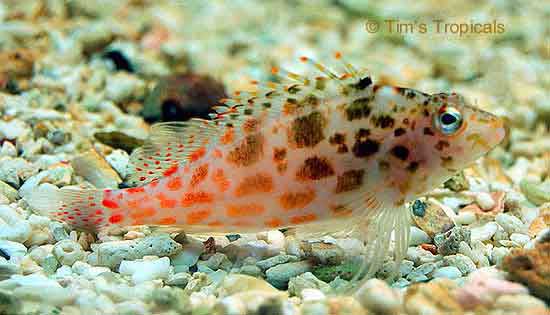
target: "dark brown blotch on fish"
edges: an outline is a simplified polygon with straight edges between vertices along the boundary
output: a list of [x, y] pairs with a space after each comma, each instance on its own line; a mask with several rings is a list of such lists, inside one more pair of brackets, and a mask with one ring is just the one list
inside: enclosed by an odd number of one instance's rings
[[325, 123], [324, 118], [320, 112], [314, 111], [308, 115], [296, 118], [293, 122], [291, 126], [291, 133], [289, 134], [290, 142], [299, 148], [306, 147], [313, 147], [323, 140], [325, 137], [323, 131]]
[[395, 137], [399, 137], [405, 134], [406, 133], [406, 129], [400, 127], [400, 128], [395, 129], [394, 131], [394, 135]]
[[397, 158], [404, 161], [408, 158], [409, 153], [409, 149], [407, 147], [400, 145], [395, 145], [390, 151], [391, 154]]
[[372, 101], [372, 97], [364, 97], [353, 100], [351, 104], [347, 106], [345, 111], [347, 119], [350, 121], [358, 119], [366, 118], [370, 115], [371, 111], [370, 102]]
[[347, 146], [345, 142], [346, 138], [345, 134], [341, 133], [336, 133], [330, 137], [329, 138], [329, 143], [337, 146], [337, 152], [340, 153], [346, 153], [349, 151]]
[[356, 157], [367, 157], [374, 154], [378, 152], [380, 145], [377, 141], [367, 138], [370, 134], [369, 130], [365, 129], [360, 129], [356, 134], [356, 141], [352, 147], [352, 151]]
[[440, 140], [436, 143], [435, 148], [436, 150], [441, 151], [446, 148], [450, 146], [449, 142], [444, 140]]
[[362, 90], [366, 88], [372, 84], [372, 82], [371, 78], [367, 76], [361, 79], [355, 84], [352, 85], [353, 88], [360, 90]]
[[274, 148], [273, 151], [273, 160], [277, 162], [281, 162], [281, 161], [285, 160], [286, 156], [286, 152], [287, 153], [285, 148]]
[[371, 120], [375, 127], [384, 129], [389, 128], [393, 128], [394, 124], [394, 118], [389, 115], [387, 115], [381, 114], [383, 115], [375, 116], [371, 117]]
[[317, 180], [328, 177], [333, 176], [335, 173], [333, 168], [331, 164], [327, 158], [323, 157], [313, 156], [314, 157], [307, 158], [304, 162], [299, 168], [296, 174], [296, 178], [301, 181], [308, 180]]
[[423, 130], [423, 134], [425, 135], [434, 136], [435, 134], [431, 128], [429, 127], [425, 127]]
[[337, 177], [337, 184], [335, 190], [336, 193], [341, 193], [357, 189], [361, 187], [363, 183], [363, 178], [365, 173], [365, 169], [360, 169], [356, 170], [350, 170], [345, 172]]
[[411, 161], [413, 162], [410, 162], [406, 169], [407, 171], [411, 173], [415, 173], [417, 170], [419, 166], [419, 162], [415, 161]]
[[263, 148], [264, 140], [261, 134], [257, 133], [246, 136], [241, 142], [239, 146], [238, 146], [228, 153], [227, 158], [228, 161], [238, 166], [249, 166], [257, 162], [261, 157], [263, 153]]

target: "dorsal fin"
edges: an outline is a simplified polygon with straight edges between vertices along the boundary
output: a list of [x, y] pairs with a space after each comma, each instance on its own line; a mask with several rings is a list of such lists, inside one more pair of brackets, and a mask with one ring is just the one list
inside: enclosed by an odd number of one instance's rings
[[297, 74], [293, 72], [275, 67], [271, 69], [272, 74], [279, 78], [280, 82], [274, 82], [260, 83], [256, 81], [250, 82], [257, 88], [252, 91], [235, 91], [232, 97], [222, 100], [223, 106], [214, 107], [215, 113], [210, 116], [215, 120], [228, 122], [237, 128], [249, 117], [259, 118], [264, 117], [279, 117], [286, 114], [293, 114], [297, 111], [307, 112], [320, 105], [321, 101], [329, 95], [347, 95], [355, 91], [359, 92], [370, 86], [373, 81], [362, 71], [358, 71], [350, 64], [344, 60], [341, 53], [336, 53], [335, 57], [344, 67], [344, 73], [340, 74], [333, 72], [323, 65], [307, 57], [301, 57], [299, 61], [308, 63], [321, 74], [317, 76], [308, 76]]
[[218, 139], [220, 133], [220, 129], [216, 122], [200, 119], [192, 119], [185, 122], [169, 122], [159, 123], [152, 126], [149, 137], [145, 142], [143, 146], [137, 149], [131, 154], [128, 173], [129, 175], [126, 179], [126, 184], [133, 186], [141, 186], [163, 176], [169, 175], [170, 170], [174, 168], [174, 165], [180, 165], [200, 158], [207, 150], [207, 146]]

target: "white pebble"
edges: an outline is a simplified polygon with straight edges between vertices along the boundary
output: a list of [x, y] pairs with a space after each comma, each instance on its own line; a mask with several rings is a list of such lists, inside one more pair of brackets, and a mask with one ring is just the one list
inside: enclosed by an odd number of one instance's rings
[[468, 225], [474, 223], [476, 219], [476, 216], [474, 212], [468, 211], [462, 211], [464, 212], [460, 212], [455, 218], [455, 222], [458, 224], [463, 225]]
[[0, 240], [0, 250], [6, 254], [11, 258], [16, 257], [22, 257], [27, 253], [27, 249], [23, 244], [16, 242], [4, 240]]
[[10, 206], [4, 205], [0, 205], [0, 239], [8, 240], [22, 243], [26, 241], [30, 236], [31, 232], [31, 227], [28, 221], [21, 218], [17, 212]]
[[512, 233], [510, 236], [510, 240], [520, 245], [520, 246], [524, 246], [526, 244], [530, 241], [530, 237], [528, 235], [520, 233]]
[[49, 279], [43, 275], [35, 274], [25, 276], [13, 275], [11, 278], [0, 283], [0, 289], [7, 289], [19, 298], [31, 301], [35, 301], [49, 305], [55, 305], [59, 306], [71, 303], [75, 297], [75, 291], [62, 287], [57, 281]]
[[501, 213], [495, 217], [495, 221], [501, 226], [502, 226], [507, 233], [511, 234], [517, 232], [522, 232], [524, 229], [524, 225], [522, 221], [518, 218], [509, 214]]
[[427, 233], [417, 227], [411, 225], [410, 230], [409, 246], [416, 246], [425, 243], [429, 243], [431, 242], [431, 238], [429, 237]]
[[471, 258], [462, 254], [455, 254], [457, 255], [452, 255], [444, 257], [444, 261], [450, 266], [452, 266], [456, 267], [461, 271], [462, 275], [466, 275], [476, 270], [476, 266], [472, 260]]
[[15, 146], [9, 141], [5, 141], [2, 146], [0, 150], [0, 156], [5, 156], [16, 157], [17, 155], [17, 150]]
[[493, 222], [489, 222], [485, 224], [485, 225], [471, 229], [471, 240], [474, 241], [486, 241], [490, 239], [491, 239], [498, 229], [498, 227], [497, 223]]
[[67, 239], [56, 243], [53, 249], [53, 254], [59, 262], [63, 265], [71, 266], [77, 261], [83, 259], [85, 255], [80, 244], [71, 240]]
[[491, 258], [491, 263], [495, 264], [496, 265], [500, 265], [504, 258], [510, 251], [508, 248], [504, 247], [495, 247], [492, 251], [490, 258]]
[[476, 202], [482, 209], [487, 211], [492, 209], [495, 205], [495, 202], [489, 193], [484, 192], [480, 192], [476, 194]]
[[156, 279], [167, 279], [169, 274], [170, 263], [170, 259], [168, 257], [158, 258], [153, 258], [149, 257], [143, 260], [127, 261], [125, 260], [121, 262], [119, 269], [119, 274], [131, 276], [133, 283], [137, 284]]
[[438, 269], [437, 269], [432, 273], [433, 278], [445, 278], [454, 279], [458, 278], [462, 276], [462, 272], [456, 267], [452, 266], [448, 266], [446, 267], [442, 267]]
[[368, 310], [378, 314], [395, 314], [399, 312], [401, 305], [400, 297], [397, 295], [397, 291], [392, 290], [384, 281], [377, 279], [369, 279], [355, 294], [355, 296], [360, 303]]
[[326, 297], [324, 293], [321, 290], [312, 288], [304, 288], [300, 293], [301, 296], [303, 301], [317, 301], [324, 300]]

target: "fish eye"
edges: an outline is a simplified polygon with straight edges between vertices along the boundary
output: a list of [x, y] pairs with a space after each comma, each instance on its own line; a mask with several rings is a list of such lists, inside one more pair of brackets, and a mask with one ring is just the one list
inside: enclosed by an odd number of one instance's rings
[[462, 123], [462, 116], [460, 112], [456, 108], [452, 107], [443, 107], [439, 112], [434, 118], [434, 122], [435, 128], [439, 130], [446, 135], [450, 135], [456, 132], [461, 127]]

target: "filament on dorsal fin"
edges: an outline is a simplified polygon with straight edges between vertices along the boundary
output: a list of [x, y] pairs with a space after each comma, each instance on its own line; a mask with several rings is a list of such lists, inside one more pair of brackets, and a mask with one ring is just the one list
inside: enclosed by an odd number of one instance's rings
[[290, 79], [290, 80], [299, 82], [302, 84], [307, 86], [309, 84], [309, 80], [307, 78], [293, 72], [289, 71], [285, 69], [284, 68], [272, 67], [272, 74], [276, 75], [284, 79]]
[[306, 62], [312, 65], [321, 72], [327, 76], [332, 79], [337, 80], [339, 79], [339, 77], [322, 64], [308, 57], [304, 56], [302, 56], [299, 61]]
[[352, 78], [358, 79], [360, 78], [357, 69], [350, 64], [350, 63], [345, 60], [341, 52], [340, 53], [339, 51], [335, 53], [334, 57], [342, 63], [347, 72], [347, 74], [351, 75]]

